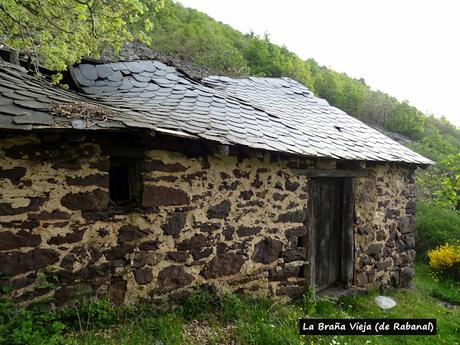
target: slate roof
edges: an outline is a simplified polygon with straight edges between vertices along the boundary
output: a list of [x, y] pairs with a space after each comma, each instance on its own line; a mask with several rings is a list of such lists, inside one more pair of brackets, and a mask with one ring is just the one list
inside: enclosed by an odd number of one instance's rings
[[[259, 78], [237, 79], [222, 77], [209, 77], [200, 81], [194, 80], [178, 70], [157, 61], [132, 61], [103, 64], [81, 64], [71, 69], [71, 75], [82, 92], [78, 93], [61, 90], [26, 74], [18, 68], [0, 64], [0, 128], [13, 128], [28, 129], [48, 127], [53, 128], [67, 127], [97, 129], [106, 128], [148, 128], [169, 134], [211, 140], [230, 145], [236, 144], [266, 150], [316, 157], [352, 160], [404, 162], [425, 165], [434, 163], [401, 145], [313, 95], [307, 88], [289, 78]], [[90, 118], [70, 119], [50, 115], [49, 106], [54, 103], [67, 103], [76, 101], [87, 102], [108, 108], [113, 112], [102, 121]]]
[[[0, 129], [25, 130], [29, 130], [45, 128], [70, 128], [74, 127], [81, 128], [82, 120], [78, 118], [69, 118], [53, 115], [50, 108], [57, 104], [71, 104], [75, 102], [82, 102], [86, 104], [98, 105], [90, 99], [84, 96], [74, 92], [69, 92], [54, 86], [44, 80], [36, 78], [28, 74], [24, 68], [0, 61]], [[108, 120], [100, 121], [101, 125], [93, 124], [90, 128], [95, 129], [105, 127], [123, 127], [124, 124], [114, 119]]]

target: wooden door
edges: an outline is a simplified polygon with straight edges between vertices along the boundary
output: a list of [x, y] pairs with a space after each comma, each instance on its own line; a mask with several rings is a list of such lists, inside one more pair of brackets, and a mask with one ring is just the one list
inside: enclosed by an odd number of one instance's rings
[[312, 180], [310, 192], [312, 227], [314, 243], [312, 243], [314, 254], [314, 283], [318, 291], [339, 283], [342, 279], [342, 249], [343, 233], [342, 229], [343, 217], [343, 196], [344, 186], [343, 179], [337, 178], [316, 178]]

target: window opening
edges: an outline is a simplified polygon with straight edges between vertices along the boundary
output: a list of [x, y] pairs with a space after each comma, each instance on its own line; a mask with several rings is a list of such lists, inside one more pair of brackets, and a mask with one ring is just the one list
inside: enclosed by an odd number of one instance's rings
[[109, 181], [110, 200], [118, 206], [127, 205], [133, 205], [140, 202], [141, 180], [141, 176], [138, 162], [135, 160], [127, 158], [110, 158]]

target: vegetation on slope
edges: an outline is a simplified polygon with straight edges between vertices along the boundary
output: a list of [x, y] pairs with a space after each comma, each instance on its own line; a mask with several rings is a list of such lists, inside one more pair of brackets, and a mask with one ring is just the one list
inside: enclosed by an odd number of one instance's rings
[[403, 135], [411, 139], [411, 148], [437, 162], [437, 165], [420, 174], [419, 183], [420, 195], [426, 199], [435, 199], [438, 203], [451, 208], [460, 208], [460, 172], [453, 169], [459, 160], [458, 155], [460, 151], [460, 130], [443, 117], [437, 118], [432, 115], [427, 116], [404, 100], [403, 103], [383, 92], [372, 90], [363, 79], [354, 79], [346, 75], [321, 66], [314, 59], [303, 60], [287, 49], [271, 43], [268, 36], [258, 37], [252, 33], [245, 35], [227, 25], [221, 23], [196, 10], [184, 7], [171, 1], [166, 1], [164, 6], [154, 19], [155, 26], [152, 35], [152, 45], [154, 49], [169, 55], [191, 61], [198, 65], [209, 68], [217, 73], [234, 76], [244, 76], [251, 75], [271, 77], [287, 76], [305, 85], [319, 96], [353, 116], [363, 121], [375, 124], [386, 129]]
[[[299, 81], [320, 96], [326, 98], [329, 102], [357, 118], [377, 124], [415, 140], [421, 139], [429, 135], [436, 137], [438, 133], [445, 136], [445, 147], [439, 143], [432, 150], [444, 153], [455, 152], [449, 145], [460, 147], [460, 130], [451, 124], [444, 118], [438, 119], [432, 116], [427, 116], [406, 102], [400, 102], [385, 93], [371, 90], [363, 79], [355, 79], [322, 66], [312, 59], [304, 61], [286, 48], [271, 43], [268, 36], [258, 37], [252, 33], [245, 35], [227, 25], [221, 23], [196, 10], [183, 7], [179, 4], [167, 1], [154, 19], [155, 25], [152, 35], [152, 47], [156, 50], [194, 62], [199, 65], [210, 67], [218, 73], [233, 75], [251, 75], [271, 77], [287, 76]], [[430, 156], [437, 159], [435, 154]]]
[[454, 210], [451, 210], [422, 201], [417, 203], [417, 210], [416, 245], [417, 253], [426, 260], [426, 252], [430, 249], [432, 249], [445, 243], [450, 243], [452, 244], [460, 240], [460, 214]]

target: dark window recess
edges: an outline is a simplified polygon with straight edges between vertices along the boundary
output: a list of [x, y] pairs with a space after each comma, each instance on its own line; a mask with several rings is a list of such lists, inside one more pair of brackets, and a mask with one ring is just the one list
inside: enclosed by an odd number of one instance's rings
[[305, 278], [305, 275], [306, 271], [305, 273], [306, 268], [305, 265], [303, 265], [299, 267], [298, 277], [301, 278]]
[[305, 236], [301, 236], [297, 237], [297, 247], [304, 247], [305, 245]]
[[110, 161], [109, 180], [110, 200], [118, 206], [122, 206], [135, 205], [140, 203], [142, 181], [138, 162], [136, 160], [124, 158], [112, 158]]

